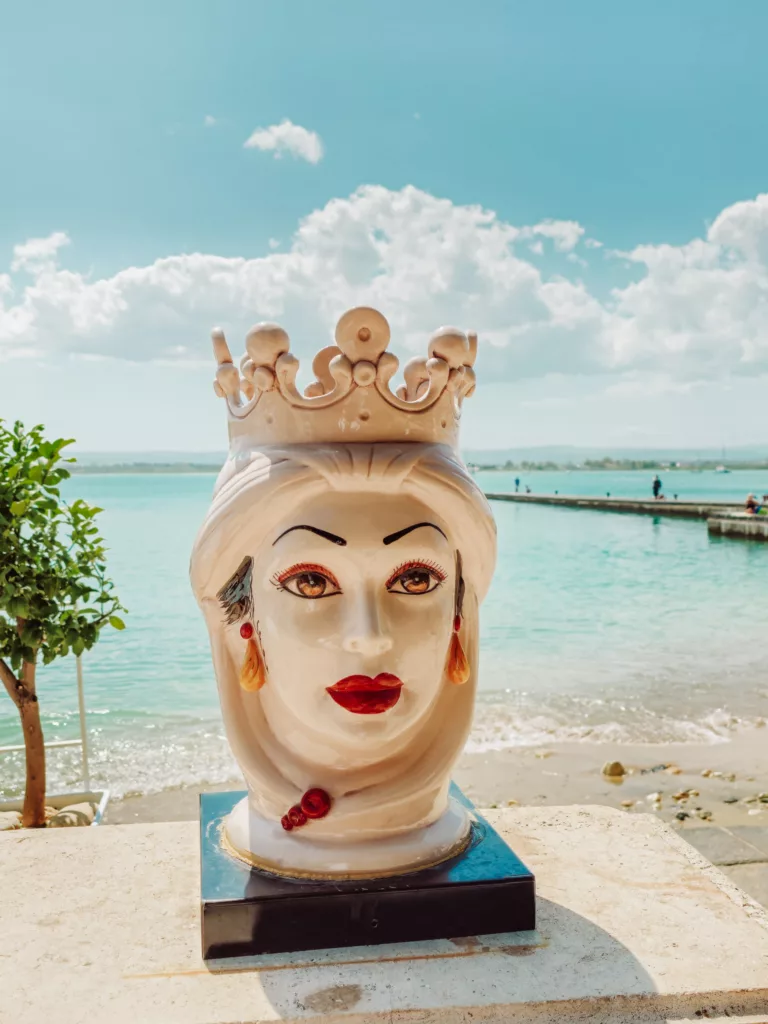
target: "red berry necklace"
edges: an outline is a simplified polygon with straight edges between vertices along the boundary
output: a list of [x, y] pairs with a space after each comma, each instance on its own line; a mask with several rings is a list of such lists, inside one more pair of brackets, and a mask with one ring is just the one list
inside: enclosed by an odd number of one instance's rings
[[290, 831], [294, 828], [303, 826], [311, 819], [320, 819], [328, 815], [331, 805], [331, 799], [327, 792], [319, 788], [312, 788], [303, 795], [299, 804], [293, 806], [281, 820], [281, 825], [286, 831]]

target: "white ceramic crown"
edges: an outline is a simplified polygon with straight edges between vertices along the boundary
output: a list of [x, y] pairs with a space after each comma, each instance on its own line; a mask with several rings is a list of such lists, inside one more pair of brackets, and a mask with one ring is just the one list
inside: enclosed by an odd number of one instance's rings
[[389, 384], [400, 366], [397, 357], [386, 349], [390, 340], [390, 327], [383, 315], [374, 309], [360, 307], [347, 311], [338, 322], [335, 333], [336, 344], [320, 350], [311, 364], [317, 379], [300, 394], [295, 384], [300, 362], [289, 352], [289, 336], [277, 323], [259, 323], [246, 336], [246, 353], [237, 370], [222, 330], [218, 328], [212, 332], [214, 351], [218, 364], [214, 387], [218, 395], [227, 399], [230, 439], [233, 452], [266, 445], [335, 442], [403, 441], [457, 445], [461, 403], [475, 388], [474, 364], [478, 338], [452, 327], [441, 327], [430, 337], [427, 357], [414, 357], [404, 366], [404, 384], [393, 393]]

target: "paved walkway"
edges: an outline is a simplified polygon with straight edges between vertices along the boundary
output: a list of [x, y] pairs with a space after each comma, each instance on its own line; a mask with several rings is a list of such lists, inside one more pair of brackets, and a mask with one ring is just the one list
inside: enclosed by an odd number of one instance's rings
[[719, 825], [683, 830], [679, 834], [715, 865], [719, 867], [742, 889], [755, 900], [768, 907], [768, 827], [745, 826], [726, 828]]

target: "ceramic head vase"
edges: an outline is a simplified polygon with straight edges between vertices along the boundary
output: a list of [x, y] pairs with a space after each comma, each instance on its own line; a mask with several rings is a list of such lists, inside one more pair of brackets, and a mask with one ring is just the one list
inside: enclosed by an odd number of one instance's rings
[[470, 729], [477, 678], [479, 605], [488, 589], [495, 562], [495, 530], [490, 508], [457, 454], [461, 401], [474, 390], [475, 337], [444, 327], [430, 339], [428, 357], [412, 359], [404, 369], [405, 384], [394, 393], [389, 386], [399, 362], [387, 349], [390, 328], [381, 313], [363, 307], [346, 312], [336, 327], [336, 345], [322, 350], [312, 363], [317, 379], [300, 394], [294, 384], [298, 366], [284, 330], [270, 323], [251, 329], [239, 371], [219, 330], [212, 335], [218, 364], [215, 389], [227, 402], [231, 450], [191, 556], [191, 582], [207, 623], [227, 736], [245, 777], [248, 795], [226, 819], [222, 840], [229, 851], [258, 867], [286, 875], [372, 877], [403, 872], [438, 862], [460, 850], [470, 834], [467, 813], [449, 798], [450, 772]]

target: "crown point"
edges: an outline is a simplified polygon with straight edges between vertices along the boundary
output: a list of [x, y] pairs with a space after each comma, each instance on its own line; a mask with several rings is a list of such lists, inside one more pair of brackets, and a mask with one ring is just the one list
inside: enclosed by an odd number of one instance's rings
[[445, 326], [438, 329], [431, 337], [428, 350], [430, 357], [439, 357], [449, 364], [452, 369], [457, 369], [470, 361], [470, 346], [466, 335], [457, 328]]
[[469, 332], [467, 336], [469, 348], [469, 354], [468, 365], [473, 366], [476, 359], [478, 347], [478, 337], [476, 332]]
[[220, 363], [217, 368], [216, 379], [224, 394], [233, 397], [237, 396], [240, 391], [240, 374], [238, 370], [231, 361]]
[[227, 364], [231, 364], [233, 361], [223, 330], [217, 327], [213, 329], [211, 336], [213, 344], [214, 355], [218, 365]]
[[366, 307], [357, 307], [345, 313], [338, 321], [335, 333], [336, 346], [354, 363], [364, 360], [371, 362], [375, 365], [386, 348], [390, 339], [390, 329], [386, 318], [377, 310]]
[[290, 344], [288, 335], [284, 329], [277, 324], [269, 322], [262, 322], [253, 326], [246, 336], [246, 349], [251, 359], [256, 366], [266, 366], [274, 370], [278, 358], [289, 351]]
[[376, 366], [377, 372], [377, 379], [382, 386], [386, 388], [392, 378], [399, 368], [399, 361], [396, 355], [390, 352], [384, 352], [380, 357]]
[[276, 379], [274, 372], [265, 366], [259, 366], [254, 369], [252, 377], [253, 384], [259, 391], [264, 392], [272, 390], [275, 386]]
[[376, 380], [376, 366], [372, 363], [366, 360], [362, 360], [353, 365], [353, 378], [356, 384], [361, 387], [368, 387]]

